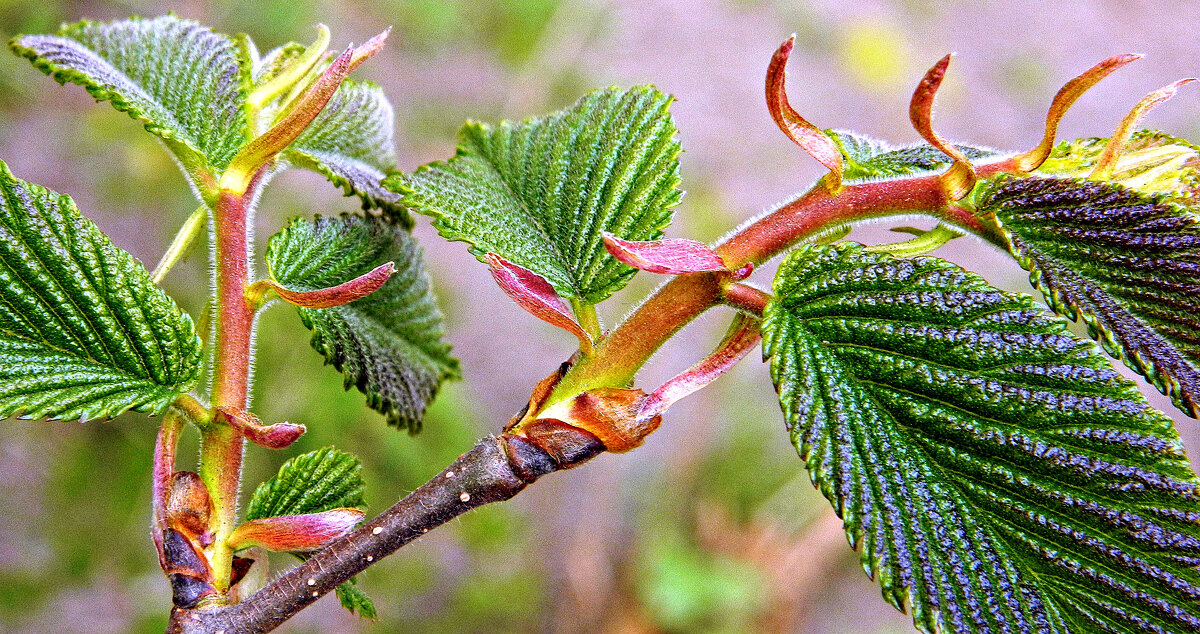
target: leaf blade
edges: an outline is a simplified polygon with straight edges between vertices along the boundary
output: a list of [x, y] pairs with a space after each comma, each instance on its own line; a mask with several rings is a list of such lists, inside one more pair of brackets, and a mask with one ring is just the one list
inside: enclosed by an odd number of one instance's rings
[[671, 210], [680, 201], [678, 155], [681, 150], [668, 109], [674, 99], [646, 85], [624, 91], [613, 88], [588, 93], [569, 109], [517, 124], [506, 122], [493, 126], [469, 122], [461, 132], [458, 153], [448, 161], [429, 164], [412, 173], [393, 176], [384, 185], [403, 194], [403, 205], [434, 218], [434, 225], [445, 239], [464, 241], [481, 261], [485, 253], [493, 252], [549, 280], [559, 295], [595, 304], [621, 288], [636, 271], [608, 256], [601, 239], [605, 230], [628, 241], [656, 240], [671, 220]]
[[108, 240], [93, 223], [82, 217], [70, 198], [17, 179], [4, 163], [0, 162], [0, 301], [0, 397], [0, 417], [19, 415], [31, 418], [64, 419], [110, 417], [128, 409], [157, 413], [193, 385], [199, 372], [201, 347], [191, 320], [153, 281], [143, 266]]
[[404, 227], [392, 224], [379, 217], [347, 216], [293, 220], [269, 241], [267, 259], [274, 281], [295, 291], [310, 291], [336, 285], [370, 271], [387, 262], [394, 262], [396, 269], [387, 282], [370, 295], [341, 306], [317, 309], [298, 307], [303, 322], [313, 333], [311, 345], [344, 374], [345, 387], [355, 386], [367, 396], [368, 405], [387, 416], [389, 423], [415, 430], [419, 428], [422, 415], [444, 380], [459, 376], [458, 362], [450, 356], [450, 346], [442, 342], [441, 315], [417, 244]]
[[163, 139], [198, 188], [204, 191], [204, 172], [221, 171], [247, 141], [250, 133], [244, 99], [252, 84], [246, 49], [233, 40], [192, 21], [169, 15], [151, 19], [136, 18], [106, 23], [84, 21], [63, 27], [56, 36], [22, 35], [9, 42], [14, 51], [30, 60], [37, 68], [61, 83], [69, 82], [81, 85], [99, 101], [110, 101], [116, 109], [141, 122], [148, 131]]
[[1036, 177], [1023, 179], [999, 178], [989, 183], [977, 199], [979, 212], [996, 220], [1007, 247], [1056, 311], [1087, 323], [1090, 335], [1100, 341], [1105, 350], [1143, 375], [1187, 414], [1196, 418], [1200, 401], [1200, 339], [1194, 334], [1200, 326], [1200, 287], [1193, 282], [1200, 271], [1200, 231], [1193, 213], [1161, 196], [1146, 196], [1118, 184]]
[[276, 517], [319, 513], [341, 508], [365, 508], [363, 496], [366, 487], [361, 475], [362, 466], [358, 457], [330, 446], [294, 457], [285, 462], [276, 474], [257, 487], [247, 506], [246, 522]]
[[782, 265], [764, 322], [764, 346], [792, 437], [816, 484], [843, 518], [852, 544], [861, 544], [864, 568], [879, 581], [889, 604], [912, 607], [914, 623], [924, 631], [1131, 631], [1138, 628], [1191, 629], [1200, 624], [1199, 515], [1196, 504], [1200, 482], [1192, 472], [1170, 420], [1147, 405], [1132, 383], [1120, 377], [1094, 347], [1072, 337], [1063, 323], [1037, 308], [1028, 298], [1000, 293], [975, 276], [934, 258], [896, 260], [845, 244], [802, 248]]

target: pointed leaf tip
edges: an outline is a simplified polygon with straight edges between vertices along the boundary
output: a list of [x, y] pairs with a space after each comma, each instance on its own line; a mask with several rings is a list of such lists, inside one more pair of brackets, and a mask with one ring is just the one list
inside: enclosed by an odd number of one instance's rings
[[768, 68], [766, 78], [766, 98], [768, 109], [773, 119], [785, 135], [830, 171], [825, 185], [832, 191], [836, 192], [841, 188], [843, 169], [842, 155], [832, 140], [819, 129], [800, 115], [790, 104], [786, 92], [786, 66], [794, 45], [795, 34], [785, 40], [773, 56]]
[[1109, 57], [1066, 83], [1058, 92], [1053, 99], [1047, 115], [1043, 139], [1036, 148], [1012, 158], [1018, 170], [1027, 172], [1036, 169], [1051, 155], [1059, 124], [1072, 105], [1085, 93], [1103, 79], [1116, 70], [1142, 57], [1140, 54], [1126, 54]]
[[247, 439], [257, 445], [271, 449], [281, 449], [290, 446], [306, 432], [306, 426], [285, 422], [268, 425], [262, 425], [254, 415], [248, 412], [235, 412], [228, 410], [222, 409], [218, 411], [220, 420], [228, 423], [236, 429]]
[[948, 53], [928, 71], [914, 92], [910, 105], [910, 119], [915, 129], [927, 142], [953, 159], [953, 164], [942, 176], [942, 183], [948, 197], [952, 200], [959, 200], [967, 195], [973, 188], [977, 180], [974, 168], [964, 153], [935, 132], [932, 125], [932, 113], [934, 101], [953, 55]]
[[356, 69], [365, 61], [369, 59], [382, 50], [391, 31], [390, 25], [387, 29], [369, 39], [361, 45], [353, 49], [349, 65], [349, 71], [351, 72]]
[[1194, 82], [1196, 78], [1184, 78], [1150, 93], [1141, 100], [1134, 107], [1121, 121], [1111, 139], [1098, 159], [1092, 173], [1089, 177], [1092, 180], [1108, 180], [1112, 175], [1125, 145], [1133, 134], [1137, 125], [1145, 115], [1162, 103], [1173, 97], [1181, 86]]
[[501, 289], [523, 309], [538, 318], [575, 335], [579, 341], [582, 351], [590, 354], [593, 344], [590, 337], [579, 324], [565, 301], [557, 294], [552, 285], [541, 276], [494, 253], [487, 253], [485, 257], [493, 278]]
[[716, 272], [729, 270], [722, 258], [704, 243], [687, 239], [669, 239], [657, 241], [627, 241], [605, 232], [603, 238], [605, 246], [611, 255], [621, 262], [639, 269], [654, 273], [677, 275], [693, 273]]

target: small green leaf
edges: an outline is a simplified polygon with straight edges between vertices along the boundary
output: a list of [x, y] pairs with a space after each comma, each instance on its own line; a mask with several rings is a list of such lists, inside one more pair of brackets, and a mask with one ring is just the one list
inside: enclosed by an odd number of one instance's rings
[[[364, 508], [363, 494], [365, 487], [361, 474], [361, 462], [355, 456], [332, 447], [326, 447], [293, 458], [284, 463], [276, 475], [258, 487], [250, 500], [246, 513], [246, 522], [273, 517], [319, 513], [340, 508]], [[375, 606], [368, 596], [356, 587], [356, 580], [353, 578], [334, 589], [340, 602], [349, 611], [367, 619], [376, 619]], [[298, 555], [303, 560], [306, 556]]]
[[29, 418], [82, 419], [114, 416], [128, 409], [157, 413], [196, 382], [201, 360], [201, 345], [190, 318], [152, 281], [146, 269], [129, 254], [114, 246], [92, 222], [82, 217], [71, 199], [15, 178], [4, 163], [0, 162], [0, 353], [0, 418], [18, 415]]
[[341, 605], [351, 613], [368, 620], [376, 620], [377, 612], [373, 601], [358, 587], [356, 578], [352, 578], [336, 587], [335, 592]]
[[1200, 231], [1195, 213], [1163, 196], [1149, 196], [1117, 184], [1070, 179], [998, 177], [977, 191], [978, 213], [994, 219], [1007, 246], [1055, 311], [1086, 322], [1090, 333], [1108, 351], [1147, 377], [1158, 389], [1169, 395], [1181, 410], [1194, 417], [1200, 413], [1200, 287]]
[[997, 291], [979, 278], [935, 257], [903, 260], [866, 252], [857, 244], [802, 247], [780, 267], [763, 325], [764, 345], [790, 433], [814, 481], [842, 518], [851, 543], [860, 548], [864, 569], [881, 584], [885, 600], [900, 609], [911, 608], [915, 625], [928, 632], [1182, 632], [1200, 629], [1200, 487], [1169, 418], [1149, 406], [1134, 384], [1120, 376], [1093, 344], [1074, 338], [1063, 320], [1039, 308], [1030, 298]]
[[[847, 131], [825, 130], [826, 134], [831, 137], [842, 153], [844, 164], [844, 180], [847, 184], [875, 179], [908, 175], [946, 168], [951, 162], [948, 156], [929, 144], [921, 144], [895, 148], [881, 141]], [[971, 161], [984, 160], [998, 156], [1002, 153], [994, 149], [962, 145], [955, 145]]]
[[358, 195], [362, 200], [364, 209], [377, 207], [394, 219], [411, 228], [412, 221], [406, 210], [399, 205], [400, 196], [384, 188], [381, 183], [387, 172], [394, 171], [396, 162], [393, 137], [393, 109], [382, 89], [371, 83], [345, 80], [331, 100], [308, 128], [285, 153], [285, 157], [294, 164], [319, 172], [348, 195]]
[[677, 131], [668, 110], [673, 98], [647, 85], [624, 91], [614, 88], [590, 92], [570, 108], [546, 117], [495, 126], [470, 122], [461, 131], [458, 152], [450, 161], [430, 163], [413, 173], [391, 176], [384, 185], [404, 195], [403, 205], [435, 218], [434, 225], [446, 239], [467, 242], [480, 261], [490, 251], [547, 279], [561, 296], [596, 304], [624, 286], [636, 270], [609, 256], [601, 240], [604, 231], [631, 242], [659, 239], [680, 199]]
[[259, 486], [251, 498], [246, 511], [246, 522], [272, 517], [318, 513], [339, 508], [364, 508], [363, 495], [365, 487], [361, 474], [361, 463], [355, 456], [332, 447], [326, 447], [290, 459], [283, 464], [276, 475]]
[[378, 291], [345, 305], [322, 309], [298, 308], [304, 324], [313, 331], [312, 346], [345, 375], [345, 386], [356, 385], [367, 397], [368, 405], [386, 415], [390, 423], [416, 431], [424, 412], [443, 380], [459, 376], [458, 362], [450, 356], [450, 346], [444, 343], [441, 319], [418, 245], [405, 228], [378, 217], [345, 216], [330, 218], [296, 219], [270, 240], [266, 256], [274, 281], [295, 291], [310, 291], [337, 285], [368, 272], [390, 261], [395, 263], [396, 271]]
[[160, 137], [179, 160], [186, 174], [202, 192], [211, 184], [212, 176], [224, 168], [248, 140], [249, 131], [244, 100], [252, 84], [247, 46], [196, 23], [170, 15], [151, 19], [134, 19], [107, 23], [85, 21], [63, 27], [57, 35], [21, 35], [9, 42], [14, 51], [30, 60], [39, 69], [61, 83], [70, 82], [84, 86], [98, 101], [109, 101], [118, 110], [143, 123], [147, 130]]

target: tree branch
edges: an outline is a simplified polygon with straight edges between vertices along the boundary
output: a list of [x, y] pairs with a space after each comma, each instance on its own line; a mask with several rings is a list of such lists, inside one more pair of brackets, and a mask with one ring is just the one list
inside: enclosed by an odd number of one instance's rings
[[567, 430], [561, 436], [535, 441], [507, 434], [485, 437], [442, 472], [379, 516], [315, 554], [305, 562], [283, 574], [241, 604], [221, 608], [204, 610], [173, 609], [167, 633], [254, 633], [271, 631], [301, 610], [372, 564], [433, 529], [470, 510], [490, 503], [508, 500], [545, 474], [581, 464], [604, 450], [603, 444], [583, 430]]

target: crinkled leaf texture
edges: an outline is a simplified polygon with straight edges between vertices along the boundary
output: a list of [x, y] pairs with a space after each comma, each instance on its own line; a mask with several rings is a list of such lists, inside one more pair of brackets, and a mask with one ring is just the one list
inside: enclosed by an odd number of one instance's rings
[[371, 83], [346, 80], [337, 90], [329, 103], [308, 128], [285, 152], [287, 159], [294, 164], [319, 172], [349, 195], [358, 195], [362, 200], [364, 209], [379, 208], [394, 220], [411, 227], [411, 216], [399, 205], [400, 195], [383, 188], [381, 182], [387, 173], [395, 169], [393, 130], [394, 113], [391, 105], [381, 88]]
[[368, 405], [386, 415], [390, 423], [413, 430], [419, 429], [426, 406], [435, 396], [442, 381], [459, 375], [458, 361], [450, 356], [450, 346], [443, 342], [442, 320], [418, 245], [405, 228], [378, 217], [347, 216], [293, 220], [268, 243], [267, 260], [274, 280], [292, 290], [309, 291], [336, 285], [362, 275], [392, 260], [397, 270], [377, 292], [342, 306], [317, 309], [298, 307], [303, 323], [313, 331], [312, 346], [344, 374], [346, 386], [355, 385], [367, 396]]
[[[284, 463], [277, 474], [257, 488], [246, 510], [246, 521], [272, 517], [323, 512], [338, 508], [361, 508], [365, 506], [363, 495], [365, 487], [361, 474], [361, 463], [357, 457], [332, 447], [327, 447], [292, 458]], [[335, 591], [341, 604], [350, 612], [369, 619], [377, 618], [373, 601], [355, 585], [357, 581], [353, 578], [337, 587]]]
[[357, 508], [365, 506], [363, 499], [365, 487], [361, 474], [361, 463], [357, 457], [333, 447], [327, 447], [289, 459], [283, 464], [276, 475], [259, 486], [254, 493], [247, 507], [246, 521], [282, 516], [316, 513], [339, 508]]
[[680, 199], [677, 131], [668, 110], [673, 98], [647, 85], [625, 90], [613, 88], [589, 92], [572, 107], [549, 116], [494, 126], [472, 122], [462, 128], [457, 155], [449, 161], [431, 163], [410, 174], [391, 176], [385, 185], [404, 194], [403, 203], [413, 210], [434, 217], [434, 225], [445, 239], [466, 241], [481, 261], [487, 252], [495, 253], [546, 278], [560, 295], [595, 305], [623, 287], [636, 270], [609, 256], [601, 239], [605, 230], [624, 240], [641, 241], [659, 239]]
[[[1156, 130], [1139, 130], [1125, 143], [1109, 179], [1145, 194], [1163, 194], [1169, 201], [1195, 208], [1200, 187], [1200, 148], [1190, 142]], [[1106, 138], [1087, 138], [1060, 142], [1045, 162], [1035, 171], [1039, 174], [1067, 177], [1088, 178], [1110, 140]]]
[[[941, 169], [949, 165], [951, 161], [947, 155], [929, 144], [922, 144], [900, 147], [893, 147], [881, 141], [852, 132], [837, 130], [825, 130], [826, 134], [832, 139], [842, 155], [844, 163], [843, 179], [849, 183], [884, 178], [911, 175], [921, 172]], [[985, 160], [1001, 156], [1001, 152], [989, 148], [961, 145], [955, 145], [970, 161]]]
[[1195, 418], [1200, 402], [1200, 331], [1200, 231], [1195, 213], [1160, 196], [1148, 196], [1118, 184], [1069, 179], [1000, 177], [978, 191], [978, 212], [995, 219], [1009, 250], [1030, 274], [1031, 280], [1056, 311], [1087, 322], [1089, 332], [1111, 354], [1122, 359], [1168, 395], [1181, 410]]
[[57, 419], [88, 419], [114, 416], [128, 409], [157, 413], [196, 382], [201, 360], [201, 344], [190, 318], [153, 282], [145, 268], [129, 254], [113, 245], [92, 222], [82, 217], [71, 199], [13, 177], [6, 164], [0, 165], [0, 416]]
[[885, 600], [901, 609], [910, 608], [917, 628], [932, 632], [1179, 632], [1200, 629], [1200, 511], [1197, 482], [1170, 419], [1149, 406], [1133, 384], [1120, 376], [1093, 344], [1075, 339], [1061, 319], [1036, 306], [1030, 298], [999, 292], [974, 275], [936, 258], [897, 260], [844, 242], [835, 246], [808, 246], [791, 255], [780, 268], [763, 324], [764, 348], [791, 434], [814, 482], [843, 519], [851, 544], [860, 547], [864, 569], [881, 584]]
[[116, 109], [143, 123], [146, 129], [161, 138], [181, 163], [186, 173], [197, 183], [199, 172], [224, 169], [247, 141], [250, 130], [246, 119], [245, 96], [251, 84], [245, 47], [197, 23], [170, 15], [151, 19], [136, 18], [108, 23], [85, 21], [63, 27], [57, 35], [21, 35], [10, 42], [13, 49], [60, 83], [72, 82], [83, 86], [99, 101], [110, 101]]

